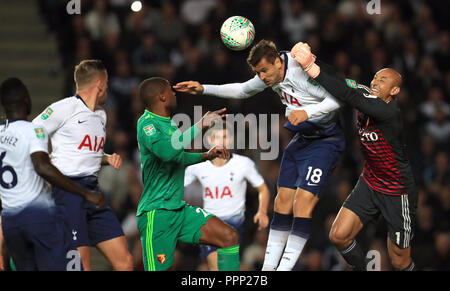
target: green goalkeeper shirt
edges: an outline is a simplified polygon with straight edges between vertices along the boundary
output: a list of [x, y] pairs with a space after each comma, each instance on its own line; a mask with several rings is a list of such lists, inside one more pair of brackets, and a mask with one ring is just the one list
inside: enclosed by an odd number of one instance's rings
[[175, 123], [168, 117], [163, 117], [155, 114], [145, 109], [144, 114], [140, 117], [137, 123], [137, 139], [140, 152], [143, 184], [143, 191], [138, 205], [137, 216], [141, 215], [144, 211], [150, 211], [156, 209], [165, 209], [172, 210], [180, 208], [186, 203], [182, 200], [184, 192], [184, 184], [185, 168], [190, 165], [201, 162], [201, 153], [188, 153], [184, 151], [185, 146], [189, 144], [201, 130], [195, 125], [188, 130], [181, 134]]

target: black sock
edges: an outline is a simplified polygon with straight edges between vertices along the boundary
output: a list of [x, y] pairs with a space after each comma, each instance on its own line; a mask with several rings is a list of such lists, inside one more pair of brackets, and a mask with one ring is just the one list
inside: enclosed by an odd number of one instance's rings
[[351, 244], [345, 249], [340, 251], [342, 256], [343, 256], [347, 263], [352, 266], [353, 270], [358, 271], [366, 271], [367, 269], [367, 260], [364, 253], [363, 252], [356, 240], [353, 240]]

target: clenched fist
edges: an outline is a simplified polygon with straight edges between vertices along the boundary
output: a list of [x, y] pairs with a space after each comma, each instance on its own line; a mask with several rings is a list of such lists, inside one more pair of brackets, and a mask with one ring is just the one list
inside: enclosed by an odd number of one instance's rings
[[302, 67], [306, 72], [310, 70], [312, 67], [315, 61], [316, 57], [311, 51], [311, 50], [310, 46], [306, 43], [300, 42], [296, 44], [295, 44], [293, 48], [291, 50], [291, 55]]

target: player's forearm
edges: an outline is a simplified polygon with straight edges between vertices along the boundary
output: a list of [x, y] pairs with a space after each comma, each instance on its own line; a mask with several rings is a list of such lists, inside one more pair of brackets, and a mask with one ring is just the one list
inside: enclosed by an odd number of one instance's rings
[[264, 182], [264, 184], [258, 187], [258, 197], [259, 203], [258, 212], [266, 214], [268, 210], [268, 207], [270, 199], [270, 193], [268, 188], [266, 184]]
[[89, 195], [87, 190], [83, 188], [62, 174], [55, 166], [51, 164], [46, 153], [37, 152], [31, 155], [35, 171], [42, 177], [51, 184], [66, 191], [85, 198]]
[[203, 161], [203, 154], [201, 153], [192, 153], [184, 152], [183, 155], [183, 163], [186, 167], [191, 165], [196, 164]]
[[101, 160], [101, 165], [108, 165], [108, 157], [111, 155], [104, 153]]
[[191, 143], [194, 139], [201, 131], [201, 130], [197, 124], [195, 124], [187, 130], [183, 132], [180, 136], [178, 140], [179, 144], [178, 143], [179, 147], [183, 148], [183, 149]]
[[310, 119], [322, 116], [339, 109], [340, 105], [336, 99], [331, 96], [328, 96], [319, 103], [305, 106], [303, 109], [307, 114], [308, 115], [308, 119]]
[[357, 90], [348, 86], [346, 80], [340, 76], [330, 67], [322, 62], [318, 61], [320, 71], [315, 80], [321, 84], [328, 92], [338, 99], [368, 115], [377, 119], [382, 119], [391, 113], [390, 110], [385, 102], [378, 97], [367, 94], [366, 96]]
[[253, 95], [243, 91], [243, 87], [242, 83], [229, 83], [231, 84], [215, 85], [203, 85], [204, 89], [203, 95], [208, 95], [229, 99], [243, 99], [251, 97]]

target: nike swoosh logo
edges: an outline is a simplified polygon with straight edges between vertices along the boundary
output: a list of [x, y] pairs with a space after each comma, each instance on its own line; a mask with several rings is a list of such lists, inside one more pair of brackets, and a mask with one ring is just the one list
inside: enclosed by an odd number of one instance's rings
[[308, 182], [307, 185], [310, 186], [319, 186], [317, 184], [313, 184]]
[[80, 124], [86, 122], [87, 120], [82, 121], [78, 120], [78, 124]]

